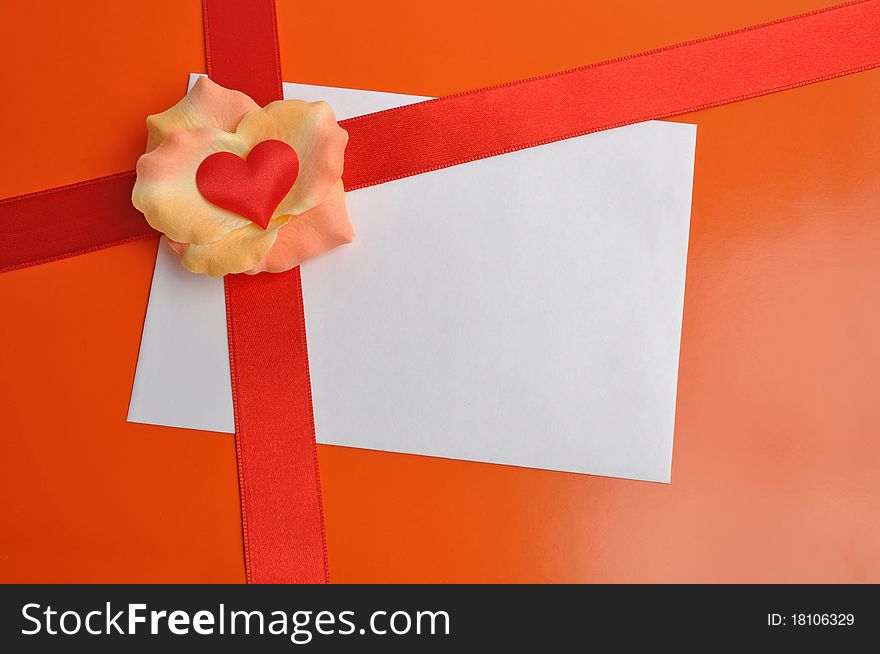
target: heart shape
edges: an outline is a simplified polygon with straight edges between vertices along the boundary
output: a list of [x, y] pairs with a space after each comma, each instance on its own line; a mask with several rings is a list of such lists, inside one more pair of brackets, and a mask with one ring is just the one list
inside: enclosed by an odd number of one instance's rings
[[295, 150], [288, 144], [279, 140], [265, 140], [253, 147], [247, 157], [243, 158], [231, 152], [217, 152], [203, 159], [196, 172], [196, 185], [202, 196], [212, 204], [241, 216], [266, 229], [277, 207], [290, 190], [297, 178], [299, 170], [299, 161]]

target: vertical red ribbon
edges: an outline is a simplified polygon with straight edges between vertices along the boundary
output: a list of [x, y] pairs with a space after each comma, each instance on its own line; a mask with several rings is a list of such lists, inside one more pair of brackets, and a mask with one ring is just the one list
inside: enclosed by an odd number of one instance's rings
[[[249, 583], [324, 583], [329, 580], [320, 483], [317, 458], [300, 273], [298, 268], [282, 274], [232, 275], [225, 277], [225, 288], [243, 530], [247, 578]], [[274, 0], [203, 0], [204, 26], [209, 76], [221, 85], [245, 92], [262, 105], [282, 98], [276, 17]]]

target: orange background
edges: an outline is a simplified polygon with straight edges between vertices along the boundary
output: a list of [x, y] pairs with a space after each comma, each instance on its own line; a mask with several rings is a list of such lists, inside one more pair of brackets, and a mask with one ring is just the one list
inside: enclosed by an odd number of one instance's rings
[[[654, 484], [321, 446], [319, 450], [333, 581], [381, 581], [674, 582], [701, 581], [880, 582], [880, 404], [877, 400], [880, 321], [880, 69], [682, 117], [699, 125], [695, 190], [685, 306], [672, 485]], [[125, 423], [156, 243], [148, 240], [0, 276], [0, 424], [3, 452], [0, 499], [0, 581], [242, 581], [244, 576], [233, 442], [227, 435]], [[429, 95], [439, 95], [606, 59], [825, 6], [822, 0], [740, 0], [735, 3], [677, 0], [605, 3], [576, 0], [480, 3], [469, 0], [318, 3], [279, 0], [282, 65], [286, 80]], [[0, 10], [1, 198], [132, 168], [145, 143], [144, 116], [173, 104], [184, 91], [187, 72], [205, 70], [199, 0], [53, 1], [2, 4]]]

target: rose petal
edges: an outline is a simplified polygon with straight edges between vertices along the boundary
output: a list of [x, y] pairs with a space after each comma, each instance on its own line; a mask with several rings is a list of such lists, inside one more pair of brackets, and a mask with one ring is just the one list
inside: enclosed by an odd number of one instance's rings
[[343, 244], [351, 242], [354, 236], [354, 231], [349, 219], [345, 201], [345, 194], [342, 182], [338, 181], [321, 203], [309, 211], [294, 217], [279, 230], [277, 238], [263, 260], [252, 268], [248, 273], [269, 272], [281, 272], [291, 269], [306, 260]]
[[267, 139], [278, 139], [286, 142], [294, 148], [299, 158], [299, 176], [290, 191], [276, 210], [275, 215], [293, 214], [299, 215], [318, 205], [341, 177], [343, 170], [344, 152], [348, 139], [348, 133], [339, 126], [330, 106], [324, 102], [309, 103], [297, 100], [272, 102], [261, 110], [249, 113], [240, 122], [236, 132], [249, 147]]
[[279, 232], [279, 228], [290, 220], [290, 216], [272, 219], [266, 231], [250, 222], [248, 225], [232, 231], [224, 238], [215, 242], [201, 245], [187, 244], [182, 250], [181, 257], [184, 267], [192, 272], [218, 276], [249, 271], [263, 259], [275, 241]]
[[201, 76], [186, 96], [175, 105], [162, 113], [152, 115], [147, 117], [148, 139], [146, 152], [152, 151], [174, 131], [212, 127], [233, 133], [246, 112], [259, 109], [259, 105], [244, 93], [227, 89], [217, 84], [205, 76]]
[[174, 252], [180, 256], [182, 256], [188, 245], [184, 243], [179, 243], [170, 239], [166, 237], [164, 240]]
[[206, 157], [216, 152], [229, 151], [244, 156], [248, 150], [239, 137], [215, 128], [204, 128], [199, 130], [174, 132], [153, 151], [140, 157], [137, 166], [137, 179], [132, 196], [133, 205], [142, 212], [151, 226], [177, 242], [204, 244], [223, 239], [230, 231], [253, 224], [246, 219], [208, 202], [198, 190], [195, 176], [197, 168]]

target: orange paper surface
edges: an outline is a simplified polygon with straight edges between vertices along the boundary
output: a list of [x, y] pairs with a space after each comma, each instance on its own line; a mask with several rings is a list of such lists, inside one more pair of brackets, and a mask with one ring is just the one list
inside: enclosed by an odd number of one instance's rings
[[[699, 125], [672, 479], [671, 486], [323, 446], [319, 447], [332, 581], [826, 582], [880, 581], [880, 440], [880, 405], [875, 398], [880, 355], [880, 120], [880, 70], [876, 70], [681, 117]], [[156, 242], [147, 240], [0, 276], [0, 417], [5, 466], [0, 482], [0, 581], [244, 581], [234, 447], [230, 436], [125, 423]], [[283, 79], [435, 96], [581, 65], [831, 5], [831, 1], [746, 0], [727, 6], [693, 0], [605, 3], [561, 0], [539, 3], [406, 2], [321, 4], [278, 2]], [[184, 92], [187, 72], [205, 70], [199, 0], [7, 4], [0, 8], [0, 88], [4, 89], [1, 198], [132, 168], [146, 141], [144, 117], [173, 104]]]

